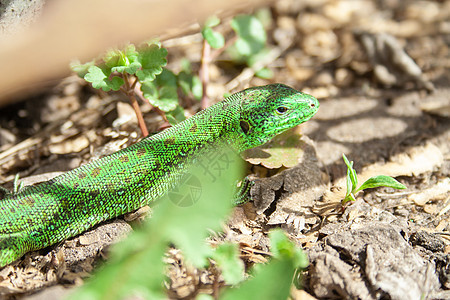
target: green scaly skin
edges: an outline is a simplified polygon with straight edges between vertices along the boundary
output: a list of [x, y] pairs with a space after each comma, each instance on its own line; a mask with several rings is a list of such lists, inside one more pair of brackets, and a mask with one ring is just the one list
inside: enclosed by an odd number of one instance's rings
[[158, 134], [146, 138], [136, 144], [35, 186], [28, 186], [16, 193], [7, 193], [4, 199], [0, 200], [0, 266], [4, 266], [14, 261], [27, 252], [47, 247], [81, 233], [101, 222], [135, 210], [154, 201], [176, 185], [196, 157], [207, 151], [213, 151], [221, 144], [227, 145], [238, 152], [264, 144], [276, 135], [310, 119], [318, 111], [319, 103], [315, 98], [281, 84], [273, 84], [264, 86], [246, 89], [233, 95], [186, 120]]

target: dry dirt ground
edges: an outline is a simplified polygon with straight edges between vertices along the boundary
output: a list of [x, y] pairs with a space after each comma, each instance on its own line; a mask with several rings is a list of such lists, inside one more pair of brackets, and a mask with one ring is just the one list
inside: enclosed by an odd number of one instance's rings
[[[246, 76], [242, 68], [230, 65], [224, 56], [211, 66], [210, 88], [213, 99], [219, 100], [224, 92], [272, 82], [282, 82], [314, 95], [321, 101], [319, 113], [299, 129], [302, 135], [296, 151], [281, 152], [287, 162], [281, 166], [267, 160], [267, 147], [248, 153], [249, 169], [257, 181], [251, 192], [253, 201], [235, 209], [224, 231], [222, 240], [238, 242], [247, 265], [263, 261], [269, 249], [267, 233], [270, 228], [281, 227], [309, 254], [310, 265], [304, 273], [304, 292], [292, 289], [292, 299], [301, 299], [313, 296], [319, 299], [450, 299], [450, 55], [450, 1], [330, 1], [278, 1], [270, 10], [272, 17], [268, 26], [269, 46], [279, 52], [267, 64], [274, 72], [274, 78], [267, 80]], [[76, 77], [68, 77], [51, 90], [20, 103], [2, 108], [0, 114], [0, 178], [8, 188], [18, 171], [25, 182], [40, 181], [138, 141], [137, 127], [122, 96], [98, 94]], [[127, 222], [119, 218], [59, 245], [25, 255], [22, 259], [0, 270], [0, 294], [6, 299], [60, 299], [72, 287], [81, 284], [98, 263], [107, 258], [107, 246], [132, 229]], [[381, 174], [393, 176], [407, 186], [406, 190], [378, 188], [358, 194], [357, 200], [343, 207], [340, 203], [345, 192], [345, 167], [342, 160], [342, 152], [353, 161], [361, 182], [371, 176]], [[178, 251], [168, 253], [169, 296], [178, 299], [190, 299], [200, 284], [208, 293], [208, 282], [201, 282], [202, 270], [186, 272]], [[169, 68], [178, 69], [180, 58], [186, 57], [197, 67], [201, 50], [198, 33], [162, 43], [169, 49]], [[160, 119], [144, 105], [145, 118], [152, 131], [158, 128]], [[113, 121], [129, 116], [131, 120], [119, 125]], [[194, 113], [198, 104], [188, 110]], [[220, 29], [229, 32], [225, 25]]]

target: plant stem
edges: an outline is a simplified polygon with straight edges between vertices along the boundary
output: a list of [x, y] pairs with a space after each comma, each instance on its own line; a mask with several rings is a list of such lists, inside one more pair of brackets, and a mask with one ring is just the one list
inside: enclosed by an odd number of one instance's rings
[[141, 130], [143, 137], [147, 137], [149, 134], [148, 130], [146, 125], [141, 111], [138, 103], [135, 97], [134, 93], [130, 93], [129, 97], [133, 108], [135, 111], [138, 121], [139, 126]]
[[[125, 93], [129, 98], [132, 106], [136, 114], [138, 122], [138, 124], [141, 130], [143, 137], [145, 137], [149, 135], [148, 130], [146, 125], [141, 111], [138, 102], [137, 102], [134, 90], [130, 85], [129, 79], [127, 74], [124, 71], [123, 75], [125, 83]], [[135, 86], [137, 81], [133, 82], [133, 86]]]
[[200, 79], [202, 83], [202, 88], [201, 109], [204, 109], [208, 107], [208, 99], [208, 93], [207, 89], [209, 81], [209, 71], [208, 64], [210, 63], [211, 59], [210, 55], [211, 53], [211, 48], [205, 38], [203, 41], [202, 55], [200, 71], [199, 74]]
[[138, 79], [136, 76], [135, 79], [133, 83], [130, 88], [130, 89], [134, 90], [134, 87], [135, 89], [137, 82], [138, 84]]

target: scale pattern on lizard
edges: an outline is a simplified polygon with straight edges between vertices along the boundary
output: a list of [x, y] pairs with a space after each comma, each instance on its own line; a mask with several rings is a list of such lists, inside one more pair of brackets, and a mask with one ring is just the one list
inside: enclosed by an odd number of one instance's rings
[[317, 112], [319, 105], [318, 100], [280, 83], [246, 89], [233, 95], [186, 120], [158, 134], [145, 138], [136, 144], [35, 186], [27, 186], [16, 194], [8, 193], [0, 202], [0, 267], [9, 264], [27, 252], [43, 248], [77, 235], [101, 222], [121, 215], [143, 206], [162, 196], [177, 184], [193, 160], [206, 151], [212, 151], [221, 145], [226, 145], [238, 152], [264, 144], [277, 134], [308, 120]]

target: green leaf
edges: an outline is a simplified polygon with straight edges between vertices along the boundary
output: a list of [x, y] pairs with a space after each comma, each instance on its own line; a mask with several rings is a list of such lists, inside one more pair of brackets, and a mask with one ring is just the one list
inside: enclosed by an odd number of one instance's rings
[[356, 200], [354, 195], [353, 193], [349, 193], [342, 201], [342, 204], [344, 204], [351, 201], [355, 201]]
[[139, 64], [140, 67], [140, 63], [138, 62], [139, 54], [137, 50], [136, 52], [136, 48], [135, 45], [131, 44], [130, 44], [125, 48], [124, 52], [127, 59], [129, 63], [129, 65], [135, 64]]
[[275, 299], [288, 299], [293, 276], [295, 270], [290, 260], [274, 260], [262, 267], [256, 276], [242, 283], [239, 287], [230, 289], [225, 292], [221, 300], [252, 299], [262, 299], [266, 300]]
[[350, 163], [344, 153], [343, 155], [343, 159], [347, 167], [346, 178], [346, 194], [344, 200], [341, 202], [344, 204], [347, 202], [351, 201], [352, 199], [351, 195], [356, 186], [353, 185], [352, 180], [352, 168], [353, 162]]
[[264, 79], [270, 79], [274, 77], [274, 74], [272, 70], [268, 68], [263, 68], [259, 70], [254, 74], [258, 77]]
[[132, 62], [134, 63], [130, 63], [127, 67], [123, 68], [123, 71], [118, 70], [118, 72], [127, 72], [129, 74], [134, 74], [138, 71], [137, 70], [141, 68], [141, 64], [138, 62]]
[[151, 80], [146, 81], [142, 82], [141, 86], [141, 90], [143, 93], [143, 95], [147, 100], [155, 98], [156, 100], [159, 96], [159, 95], [155, 82]]
[[101, 89], [107, 92], [108, 91], [112, 90], [116, 91], [120, 89], [120, 87], [124, 84], [124, 80], [118, 76], [114, 76], [110, 81], [109, 77], [111, 74], [111, 69], [105, 65], [101, 65], [100, 67], [96, 66], [92, 66], [88, 68], [88, 73], [84, 77], [85, 80], [92, 83], [93, 88]]
[[164, 86], [159, 89], [159, 99], [152, 102], [152, 104], [158, 107], [165, 112], [168, 112], [174, 110], [178, 106], [179, 102], [177, 91], [177, 89], [171, 86]]
[[70, 63], [70, 67], [79, 77], [84, 78], [85, 76], [88, 72], [88, 70], [90, 67], [95, 65], [95, 60], [93, 60], [84, 64], [81, 64], [80, 61], [74, 61]]
[[[357, 187], [358, 182], [357, 177], [356, 170], [353, 169], [353, 162], [354, 161], [350, 162], [349, 161], [345, 155], [344, 153], [343, 155], [343, 159], [345, 163], [347, 166], [347, 181], [349, 177], [351, 181], [351, 191], [354, 192], [354, 191]], [[348, 181], [347, 183], [347, 188], [348, 186]]]
[[160, 74], [163, 70], [163, 67], [166, 66], [167, 62], [166, 58], [167, 54], [167, 50], [165, 48], [161, 48], [155, 44], [147, 45], [139, 49], [139, 53], [137, 58], [137, 62], [141, 63], [142, 69], [136, 71], [136, 75], [141, 82], [153, 80], [155, 79], [156, 75]]
[[[358, 184], [357, 176], [356, 171], [355, 169], [351, 168], [350, 171], [350, 177], [352, 182], [353, 190], [356, 189], [356, 188]], [[353, 166], [353, 161], [352, 164]]]
[[208, 43], [212, 48], [217, 49], [221, 48], [224, 46], [225, 42], [224, 36], [220, 33], [215, 31], [210, 27], [205, 27], [202, 31], [202, 35], [203, 37]]
[[103, 59], [105, 63], [105, 65], [112, 69], [113, 68], [119, 66], [125, 66], [126, 64], [125, 54], [121, 51], [117, 49], [113, 49], [108, 51], [105, 55]]
[[352, 183], [350, 175], [350, 169], [347, 169], [346, 180], [346, 193], [345, 198], [347, 199], [352, 192], [353, 188], [352, 187]]
[[215, 250], [212, 257], [219, 267], [222, 272], [222, 275], [226, 283], [229, 284], [234, 285], [240, 282], [244, 279], [244, 266], [243, 261], [239, 258], [239, 254], [238, 245], [229, 243], [219, 245]]
[[344, 162], [349, 170], [350, 169], [352, 168], [352, 162], [351, 164], [344, 153], [342, 155]]
[[221, 21], [220, 20], [217, 16], [211, 16], [213, 17], [209, 17], [205, 22], [204, 27], [214, 27], [220, 24]]
[[163, 71], [158, 75], [156, 77], [155, 81], [156, 85], [161, 86], [170, 86], [174, 88], [178, 87], [177, 86], [177, 76], [171, 71], [167, 69], [163, 69]]
[[195, 99], [199, 100], [202, 98], [203, 92], [203, 88], [202, 83], [199, 77], [200, 76], [193, 76], [192, 81], [192, 93]]
[[177, 78], [177, 82], [181, 89], [184, 94], [188, 96], [191, 91], [192, 75], [187, 73], [183, 71], [182, 71], [178, 74]]
[[370, 178], [361, 185], [355, 192], [369, 188], [374, 188], [384, 186], [384, 187], [388, 187], [396, 189], [406, 189], [406, 187], [395, 179], [389, 176], [383, 175], [378, 175], [380, 176], [375, 176]]
[[262, 24], [256, 17], [249, 15], [240, 15], [233, 18], [231, 22], [231, 26], [236, 33], [239, 37], [234, 46], [238, 53], [243, 56], [250, 56], [262, 50], [265, 46], [267, 38], [266, 33]]
[[177, 88], [172, 86], [164, 86], [158, 89], [153, 81], [146, 81], [141, 84], [141, 89], [145, 98], [149, 100], [150, 104], [159, 108], [165, 112], [171, 111], [175, 109], [178, 105], [178, 99]]
[[181, 68], [181, 72], [184, 72], [188, 74], [192, 74], [191, 62], [188, 59], [184, 58], [180, 61]]
[[177, 79], [178, 79], [177, 83], [181, 88], [182, 92], [186, 95], [192, 94], [195, 99], [200, 100], [202, 96], [202, 84], [199, 77], [191, 74], [184, 71], [183, 71], [178, 74]]
[[293, 251], [295, 247], [292, 243], [281, 230], [272, 230], [269, 235], [271, 244], [271, 251], [274, 257], [279, 259], [286, 258], [291, 258], [293, 255]]
[[134, 45], [130, 44], [123, 51], [121, 50], [114, 49], [107, 52], [103, 59], [108, 67], [110, 67], [112, 72], [117, 72], [121, 73], [126, 72], [130, 74], [134, 74], [142, 65], [137, 61], [138, 56], [138, 52], [136, 50]]
[[291, 259], [293, 262], [294, 268], [306, 268], [309, 263], [306, 254], [291, 241], [289, 239], [283, 231], [279, 229], [270, 232], [269, 236], [271, 243], [271, 251], [276, 259]]
[[166, 113], [166, 117], [171, 125], [173, 126], [185, 120], [186, 118], [184, 113], [184, 109], [180, 106], [178, 105], [175, 109]]
[[146, 97], [152, 105], [156, 106], [165, 112], [174, 111], [178, 106], [179, 102], [177, 90], [177, 78], [174, 73], [167, 69], [163, 69], [162, 73], [157, 76], [154, 82], [157, 87], [157, 94], [152, 97]]

